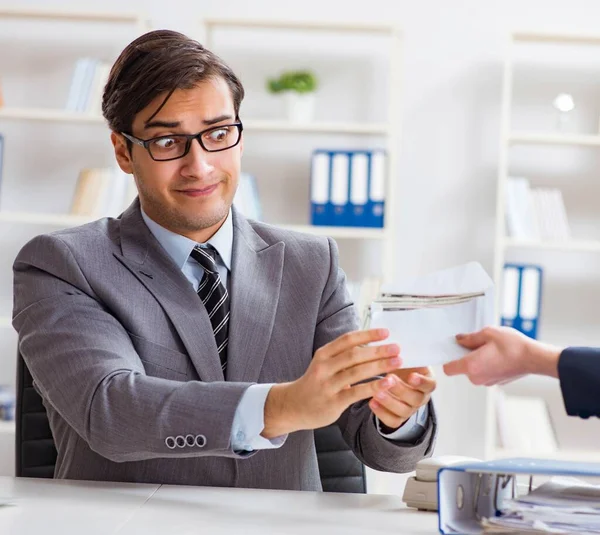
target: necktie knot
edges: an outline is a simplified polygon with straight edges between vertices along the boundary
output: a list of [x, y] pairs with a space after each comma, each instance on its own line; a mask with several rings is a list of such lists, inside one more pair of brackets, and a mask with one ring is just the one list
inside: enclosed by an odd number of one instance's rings
[[206, 271], [212, 273], [217, 273], [217, 267], [215, 258], [216, 254], [216, 250], [210, 245], [206, 247], [197, 246], [192, 250], [191, 255], [202, 267]]

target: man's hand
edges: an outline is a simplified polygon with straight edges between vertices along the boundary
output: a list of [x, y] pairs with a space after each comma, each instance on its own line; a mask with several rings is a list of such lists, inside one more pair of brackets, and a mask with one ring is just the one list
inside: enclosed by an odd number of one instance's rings
[[304, 429], [313, 429], [323, 427], [336, 421], [347, 407], [358, 401], [372, 397], [379, 392], [387, 390], [396, 385], [397, 378], [392, 375], [385, 378], [364, 382], [376, 376], [385, 374], [400, 367], [399, 347], [395, 344], [390, 344], [375, 346], [365, 346], [370, 343], [386, 339], [390, 333], [385, 329], [373, 329], [365, 331], [357, 331], [345, 334], [317, 350], [305, 374], [294, 382], [275, 385], [271, 388], [265, 404], [265, 425], [261, 435], [267, 439]]
[[444, 369], [445, 373], [450, 376], [465, 374], [473, 384], [490, 386], [496, 384], [508, 382], [527, 374], [539, 374], [557, 377], [557, 367], [561, 349], [534, 341], [514, 329], [506, 327], [487, 327], [482, 330], [474, 333], [463, 335], [457, 335], [457, 343], [472, 351], [461, 359], [445, 364]]
[[426, 368], [411, 368], [396, 370], [389, 374], [387, 378], [393, 381], [394, 385], [390, 389], [378, 392], [369, 403], [371, 410], [385, 426], [391, 430], [395, 430], [405, 423], [418, 409], [429, 402], [432, 393], [436, 387], [436, 382], [430, 369]]

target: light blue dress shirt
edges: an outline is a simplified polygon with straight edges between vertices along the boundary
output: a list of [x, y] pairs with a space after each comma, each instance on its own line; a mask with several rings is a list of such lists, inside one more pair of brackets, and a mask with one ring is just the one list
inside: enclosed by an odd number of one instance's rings
[[[211, 245], [218, 253], [216, 260], [219, 275], [229, 292], [230, 285], [229, 274], [231, 269], [233, 244], [233, 226], [231, 209], [222, 227], [205, 243], [198, 243], [184, 236], [172, 232], [153, 221], [141, 210], [142, 217], [150, 231], [190, 282], [196, 291], [204, 275], [204, 269], [190, 255], [194, 247]], [[285, 442], [287, 435], [270, 440], [261, 436], [264, 426], [264, 406], [272, 384], [256, 384], [249, 387], [244, 393], [235, 412], [231, 434], [232, 449], [237, 452], [261, 449], [271, 449], [281, 447]], [[380, 433], [386, 438], [398, 441], [414, 441], [423, 434], [429, 411], [425, 405], [402, 426], [391, 434]]]

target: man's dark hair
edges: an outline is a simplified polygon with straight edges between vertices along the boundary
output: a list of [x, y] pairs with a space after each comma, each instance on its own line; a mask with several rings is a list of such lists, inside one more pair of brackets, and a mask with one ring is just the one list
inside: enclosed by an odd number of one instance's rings
[[230, 68], [217, 56], [205, 48], [198, 42], [178, 32], [167, 30], [155, 30], [147, 33], [137, 38], [124, 49], [112, 67], [102, 100], [102, 113], [112, 131], [130, 133], [134, 117], [158, 96], [166, 92], [166, 97], [155, 113], [159, 112], [173, 92], [177, 89], [191, 89], [200, 82], [219, 77], [224, 79], [231, 91], [236, 118], [244, 95], [244, 90], [240, 81]]

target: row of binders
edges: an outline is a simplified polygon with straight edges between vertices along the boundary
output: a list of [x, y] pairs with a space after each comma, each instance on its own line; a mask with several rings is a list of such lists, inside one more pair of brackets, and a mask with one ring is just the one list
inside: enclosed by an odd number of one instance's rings
[[317, 150], [313, 152], [311, 166], [311, 221], [312, 225], [329, 226], [370, 227], [382, 228], [384, 224], [386, 177], [386, 153], [382, 150]]
[[503, 326], [512, 327], [535, 340], [538, 335], [542, 297], [543, 270], [540, 266], [523, 264], [506, 264], [504, 268], [501, 322]]
[[92, 58], [80, 58], [76, 62], [72, 77], [66, 105], [67, 111], [87, 113], [95, 115], [101, 115], [102, 95], [109, 76], [111, 65]]
[[570, 238], [571, 234], [562, 193], [558, 188], [531, 188], [529, 180], [523, 177], [509, 177], [507, 182], [506, 201], [506, 219], [508, 235], [514, 238], [525, 240], [543, 241], [548, 240], [566, 240]]

